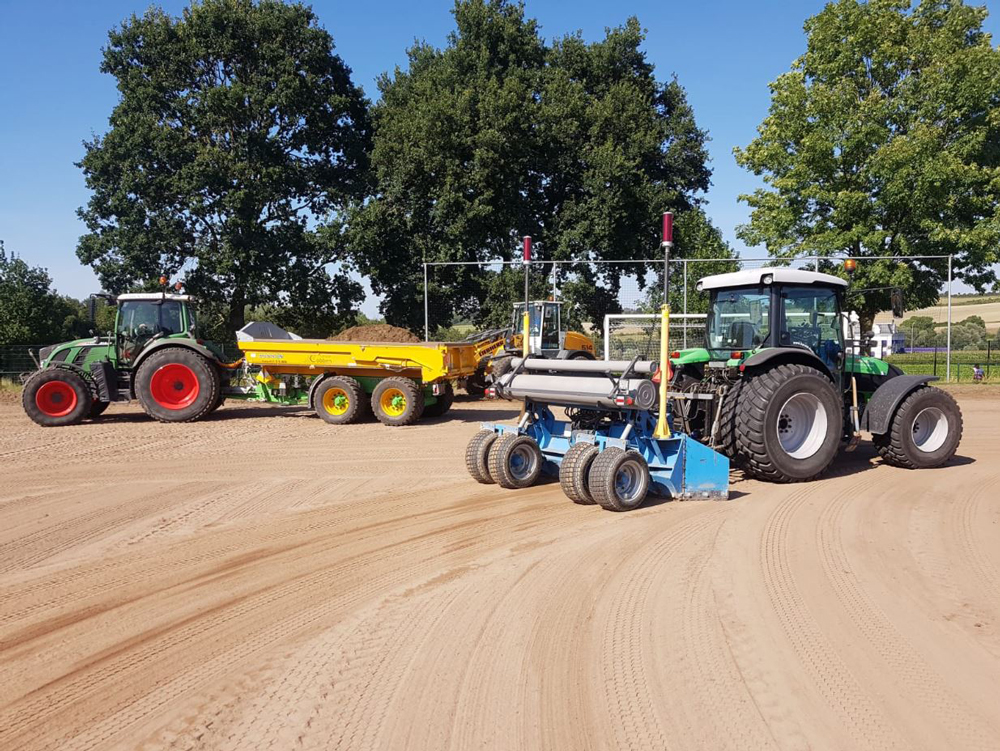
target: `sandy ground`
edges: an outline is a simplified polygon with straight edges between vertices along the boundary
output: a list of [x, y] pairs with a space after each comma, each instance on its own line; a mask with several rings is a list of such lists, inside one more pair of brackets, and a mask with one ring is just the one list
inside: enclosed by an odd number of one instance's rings
[[660, 503], [626, 515], [573, 505], [553, 483], [518, 492], [477, 485], [464, 474], [463, 448], [481, 420], [513, 417], [508, 406], [460, 404], [444, 420], [397, 430], [374, 424], [337, 428], [299, 411], [228, 406], [206, 423], [173, 426], [151, 423], [135, 408], [113, 408], [101, 422], [54, 430], [35, 428], [14, 405], [0, 406], [0, 746], [4, 749], [667, 749], [998, 749], [1000, 745], [1000, 407], [996, 390], [960, 391], [967, 434], [953, 465], [914, 473], [881, 466], [868, 446], [840, 458], [827, 479], [807, 485], [767, 486], [734, 476], [733, 501]]

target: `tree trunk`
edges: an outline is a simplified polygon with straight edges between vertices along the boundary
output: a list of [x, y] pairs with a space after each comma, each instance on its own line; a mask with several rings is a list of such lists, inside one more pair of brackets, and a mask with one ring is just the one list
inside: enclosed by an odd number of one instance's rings
[[231, 298], [228, 316], [228, 325], [229, 333], [235, 340], [235, 332], [243, 328], [246, 323], [245, 316], [245, 311], [246, 299], [243, 290], [234, 290]]

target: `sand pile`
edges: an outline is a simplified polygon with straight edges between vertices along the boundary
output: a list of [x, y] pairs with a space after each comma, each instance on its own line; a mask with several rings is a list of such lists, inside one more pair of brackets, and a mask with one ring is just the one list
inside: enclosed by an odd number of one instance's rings
[[417, 343], [422, 341], [411, 332], [405, 329], [387, 324], [368, 325], [351, 327], [329, 338], [333, 341], [376, 342], [407, 343]]

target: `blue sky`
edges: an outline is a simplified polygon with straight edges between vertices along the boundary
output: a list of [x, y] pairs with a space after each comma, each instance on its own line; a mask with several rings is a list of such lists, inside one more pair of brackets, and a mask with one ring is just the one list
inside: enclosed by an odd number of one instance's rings
[[[59, 292], [83, 297], [99, 288], [95, 275], [74, 256], [77, 239], [85, 230], [74, 213], [89, 198], [81, 174], [73, 164], [83, 156], [82, 140], [106, 130], [108, 117], [117, 99], [113, 80], [98, 70], [108, 29], [149, 6], [140, 0], [100, 0], [27, 3], [20, 0], [0, 0], [0, 235], [7, 247], [33, 264], [47, 267]], [[713, 177], [707, 210], [732, 245], [747, 255], [762, 255], [762, 249], [745, 250], [733, 231], [747, 216], [747, 208], [736, 197], [755, 188], [758, 180], [734, 164], [732, 148], [750, 142], [769, 105], [768, 83], [785, 71], [804, 48], [803, 21], [824, 6], [820, 0], [715, 1], [635, 0], [631, 2], [526, 0], [526, 14], [539, 20], [543, 34], [549, 38], [580, 30], [586, 39], [602, 38], [605, 27], [619, 25], [634, 14], [648, 31], [645, 48], [661, 80], [675, 73], [687, 92], [698, 122], [710, 134]], [[417, 38], [442, 47], [453, 25], [451, 0], [345, 2], [340, 0], [319, 0], [312, 4], [323, 26], [333, 35], [338, 52], [354, 71], [354, 80], [374, 99], [377, 95], [375, 80], [380, 73], [405, 63], [405, 50]], [[997, 39], [1000, 0], [986, 1], [992, 13], [985, 26]], [[169, 0], [158, 4], [177, 14], [186, 3]]]

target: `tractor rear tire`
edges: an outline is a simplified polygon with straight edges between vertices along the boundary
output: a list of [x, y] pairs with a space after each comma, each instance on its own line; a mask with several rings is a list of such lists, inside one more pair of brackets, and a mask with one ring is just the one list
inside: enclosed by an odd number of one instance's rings
[[388, 377], [379, 382], [372, 393], [371, 406], [376, 418], [385, 425], [394, 427], [409, 425], [419, 420], [424, 411], [424, 398], [422, 386], [412, 379], [404, 377]]
[[740, 380], [729, 386], [724, 395], [718, 422], [717, 433], [714, 437], [714, 447], [730, 459], [737, 466], [742, 468], [743, 463], [736, 437], [737, 430], [736, 419], [741, 393], [746, 381]]
[[38, 372], [31, 376], [25, 384], [22, 393], [22, 405], [27, 415], [37, 424], [44, 427], [58, 427], [76, 424], [90, 416], [93, 403], [93, 395], [88, 385], [82, 376], [66, 368], [50, 368]]
[[205, 357], [191, 349], [180, 347], [170, 347], [150, 354], [140, 365], [136, 375], [135, 388], [138, 399], [145, 412], [151, 417], [161, 422], [192, 422], [203, 418], [217, 405], [221, 386], [220, 375], [215, 365]]
[[481, 430], [474, 435], [467, 446], [466, 455], [466, 467], [473, 479], [482, 484], [494, 484], [495, 482], [489, 471], [489, 451], [498, 436], [493, 430]]
[[888, 433], [873, 436], [873, 441], [879, 454], [888, 465], [909, 469], [921, 469], [938, 467], [944, 464], [954, 456], [962, 436], [963, 428], [962, 415], [958, 405], [950, 394], [938, 388], [923, 386], [912, 391], [903, 401], [894, 415]]
[[441, 417], [449, 411], [454, 401], [454, 388], [450, 382], [443, 384], [444, 392], [436, 397], [436, 401], [432, 404], [425, 406], [423, 416], [432, 418]]
[[501, 487], [509, 489], [521, 489], [535, 484], [540, 476], [544, 459], [536, 441], [529, 436], [511, 433], [503, 435], [491, 445], [489, 452], [489, 474]]
[[560, 484], [565, 495], [575, 503], [583, 505], [592, 505], [596, 503], [588, 485], [588, 475], [593, 462], [600, 452], [599, 448], [593, 443], [579, 442], [571, 446], [564, 456], [559, 471]]
[[624, 450], [618, 447], [609, 447], [601, 451], [592, 464], [588, 478], [589, 489], [595, 500], [605, 509], [619, 512], [634, 510], [642, 504], [649, 490], [650, 478], [647, 462], [638, 452]]
[[365, 416], [368, 399], [360, 383], [353, 378], [346, 376], [335, 376], [324, 379], [317, 387], [313, 395], [313, 406], [317, 415], [330, 424], [348, 424], [360, 421]]
[[735, 438], [740, 465], [746, 473], [760, 480], [781, 483], [806, 481], [816, 478], [831, 465], [839, 449], [843, 427], [843, 403], [829, 378], [817, 368], [799, 364], [781, 364], [755, 374], [744, 384], [734, 402], [737, 410]]
[[110, 406], [110, 402], [105, 402], [94, 400], [89, 415], [89, 419], [98, 419], [106, 410]]

